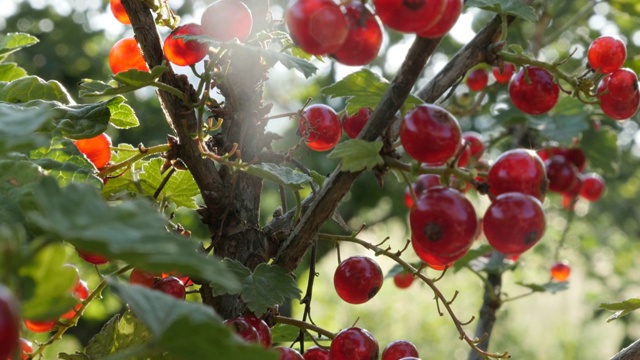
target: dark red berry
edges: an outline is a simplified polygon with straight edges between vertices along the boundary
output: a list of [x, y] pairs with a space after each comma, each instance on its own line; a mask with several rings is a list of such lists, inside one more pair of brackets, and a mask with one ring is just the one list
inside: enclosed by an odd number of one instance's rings
[[627, 100], [633, 97], [638, 91], [638, 78], [635, 72], [626, 68], [616, 70], [603, 78], [603, 82], [606, 82], [606, 88], [611, 96], [612, 98], [620, 100]]
[[245, 341], [255, 343], [259, 343], [259, 336], [257, 330], [252, 326], [243, 318], [235, 318], [233, 319], [228, 319], [223, 322], [224, 324], [232, 329], [235, 334]]
[[328, 349], [321, 348], [317, 346], [312, 346], [305, 352], [304, 352], [303, 356], [304, 360], [329, 360], [330, 358], [330, 353]]
[[349, 115], [345, 113], [342, 118], [342, 124], [344, 132], [352, 139], [357, 138], [359, 134], [362, 130], [366, 124], [373, 112], [373, 110], [369, 108], [360, 108], [357, 113], [353, 115]]
[[377, 263], [371, 258], [359, 256], [354, 256], [348, 258], [340, 263], [334, 274], [334, 286], [339, 296], [345, 301], [352, 304], [361, 304], [369, 300], [379, 292], [383, 282], [383, 274], [381, 269]]
[[201, 20], [201, 24], [206, 34], [215, 40], [224, 42], [232, 40], [236, 38], [241, 42], [245, 41], [251, 33], [253, 22], [251, 10], [242, 1], [236, 0], [218, 0], [209, 5], [202, 14]]
[[398, 340], [390, 343], [386, 346], [382, 353], [381, 360], [398, 360], [407, 357], [419, 357], [419, 354], [414, 344], [408, 341], [402, 340]]
[[486, 71], [482, 68], [477, 68], [469, 73], [466, 81], [468, 86], [471, 91], [475, 91], [477, 92], [481, 91], [485, 89], [488, 83], [488, 75]]
[[385, 25], [394, 30], [407, 33], [421, 33], [436, 25], [443, 15], [445, 10], [446, 0], [372, 0], [377, 14]]
[[545, 168], [548, 180], [548, 190], [555, 192], [564, 192], [570, 189], [575, 181], [577, 181], [578, 171], [575, 165], [562, 155], [556, 155], [545, 161]]
[[[600, 102], [599, 105], [602, 111], [608, 116], [616, 120], [624, 120], [633, 116], [637, 111], [640, 105], [640, 91], [635, 91], [630, 94], [628, 98], [617, 98], [610, 92], [609, 87], [611, 77], [607, 75], [600, 83], [596, 91], [597, 96]], [[619, 93], [614, 93], [618, 96], [623, 96]]]
[[395, 275], [394, 275], [393, 279], [395, 286], [401, 289], [403, 289], [407, 288], [412, 284], [415, 279], [412, 273], [406, 272], [403, 271]]
[[610, 36], [600, 36], [592, 42], [588, 49], [587, 56], [589, 64], [593, 69], [602, 73], [607, 74], [612, 72], [622, 67], [626, 58], [626, 48], [624, 44], [620, 39]]
[[280, 353], [280, 355], [279, 360], [304, 360], [303, 356], [296, 350], [288, 347], [286, 347], [279, 346], [274, 348], [276, 351]]
[[182, 281], [175, 277], [168, 277], [160, 280], [155, 283], [151, 288], [157, 290], [174, 297], [178, 299], [184, 300], [186, 297], [186, 292], [185, 287]]
[[431, 268], [435, 270], [443, 270], [447, 267], [449, 267], [457, 260], [465, 254], [468, 249], [464, 249], [459, 253], [447, 256], [441, 256], [435, 255], [428, 251], [424, 250], [418, 242], [412, 241], [412, 246], [417, 256], [427, 265]]
[[542, 114], [547, 112], [553, 108], [557, 102], [559, 97], [559, 87], [555, 80], [553, 75], [547, 70], [534, 66], [523, 66], [512, 79], [509, 85], [509, 94], [512, 102], [517, 108], [526, 113], [534, 115]]
[[246, 314], [240, 318], [248, 323], [255, 329], [258, 335], [258, 340], [262, 346], [266, 348], [270, 348], [272, 344], [272, 336], [271, 331], [269, 327], [266, 322], [261, 319], [253, 314]]
[[19, 311], [18, 302], [10, 291], [4, 285], [0, 284], [0, 359], [8, 359], [17, 349], [19, 341]]
[[322, 55], [334, 53], [339, 50], [346, 39], [348, 34], [348, 25], [347, 20], [338, 5], [331, 0], [294, 0], [288, 7], [285, 12], [285, 22], [295, 43], [303, 50], [308, 53], [314, 55]]
[[504, 62], [502, 70], [497, 66], [493, 67], [492, 71], [497, 83], [506, 84], [510, 81], [515, 71], [515, 65], [509, 62]]
[[[439, 175], [429, 174], [421, 174], [417, 179], [412, 185], [413, 190], [416, 198], [421, 196], [429, 189], [433, 187], [442, 185], [441, 184]], [[413, 206], [413, 199], [410, 192], [408, 188], [405, 191], [405, 196], [404, 200], [407, 207], [410, 208]]]
[[435, 165], [439, 165], [443, 164], [455, 154], [461, 143], [461, 131], [458, 122], [453, 115], [446, 110], [436, 105], [428, 104], [423, 104], [416, 107], [407, 113], [402, 121], [400, 129], [400, 139], [404, 149], [410, 157], [418, 161]]
[[329, 106], [322, 104], [315, 104], [307, 107], [304, 111], [304, 116], [299, 118], [299, 133], [303, 136], [308, 147], [313, 150], [318, 151], [326, 151], [332, 149], [339, 142], [342, 131], [342, 125], [336, 112]]
[[187, 41], [177, 36], [190, 35], [203, 35], [205, 32], [202, 26], [194, 23], [189, 23], [174, 29], [167, 37], [164, 42], [163, 49], [164, 54], [167, 60], [176, 65], [181, 66], [187, 66], [195, 64], [201, 61], [207, 54], [209, 47], [208, 43], [201, 43], [195, 40]]
[[477, 160], [481, 157], [484, 152], [485, 147], [484, 142], [484, 137], [480, 134], [476, 132], [472, 131], [467, 131], [462, 133], [462, 137], [464, 141], [466, 141], [471, 152], [471, 157]]
[[463, 6], [463, 0], [445, 0], [445, 10], [440, 18], [434, 25], [429, 27], [426, 31], [422, 31], [418, 33], [418, 36], [429, 38], [438, 38], [448, 33], [455, 24], [461, 14]]
[[353, 327], [341, 330], [336, 336], [331, 343], [330, 352], [330, 359], [335, 360], [373, 360], [378, 359], [379, 353], [379, 347], [377, 341], [367, 330], [356, 327]]
[[348, 23], [348, 33], [346, 38], [342, 45], [332, 56], [340, 63], [351, 66], [360, 66], [368, 64], [376, 58], [382, 43], [382, 29], [380, 23], [368, 8], [363, 4], [359, 2], [353, 2], [345, 6], [346, 16]]
[[135, 284], [143, 286], [149, 288], [153, 287], [158, 277], [151, 273], [146, 272], [135, 267], [130, 274], [129, 280], [130, 284]]
[[580, 195], [587, 200], [593, 202], [598, 201], [601, 197], [605, 189], [605, 185], [604, 181], [601, 176], [595, 173], [589, 173], [582, 176], [583, 183], [580, 189]]
[[109, 259], [101, 255], [84, 251], [76, 249], [79, 256], [84, 260], [94, 265], [100, 265], [105, 264], [109, 262]]
[[487, 182], [489, 186], [489, 193], [492, 197], [509, 192], [519, 192], [531, 195], [543, 201], [547, 190], [547, 180], [545, 167], [541, 159], [535, 152], [523, 149], [513, 149], [507, 151], [498, 157], [494, 163], [490, 168], [487, 177]]

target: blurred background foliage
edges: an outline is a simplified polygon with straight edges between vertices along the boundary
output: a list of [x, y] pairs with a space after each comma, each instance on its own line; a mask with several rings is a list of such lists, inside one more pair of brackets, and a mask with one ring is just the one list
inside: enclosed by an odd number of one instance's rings
[[[578, 202], [565, 245], [560, 251], [561, 258], [568, 260], [573, 268], [568, 290], [556, 294], [539, 293], [508, 303], [501, 309], [490, 349], [494, 351], [508, 350], [517, 359], [549, 358], [558, 359], [599, 359], [608, 357], [640, 336], [640, 316], [634, 314], [612, 323], [604, 322], [609, 315], [596, 308], [600, 303], [618, 301], [638, 295], [640, 288], [640, 241], [640, 137], [637, 114], [633, 120], [614, 123], [597, 114], [586, 114], [593, 108], [580, 104], [586, 122], [613, 129], [618, 133], [619, 159], [611, 158], [612, 170], [601, 173], [607, 184], [606, 195], [597, 203]], [[40, 43], [16, 53], [11, 58], [31, 74], [62, 82], [77, 101], [78, 82], [84, 78], [107, 80], [111, 74], [106, 60], [111, 45], [120, 38], [131, 35], [132, 31], [112, 18], [106, 0], [11, 0], [0, 7], [0, 32], [29, 32], [40, 39]], [[331, 244], [321, 244], [323, 258], [319, 261], [312, 315], [317, 324], [335, 331], [356, 322], [371, 331], [383, 347], [392, 340], [407, 339], [416, 343], [424, 359], [461, 359], [467, 357], [468, 347], [458, 339], [454, 326], [447, 317], [439, 317], [431, 293], [426, 287], [415, 284], [408, 290], [398, 290], [389, 282], [369, 304], [356, 306], [340, 303], [332, 287], [332, 275], [338, 260]], [[628, 57], [625, 65], [640, 73], [640, 6], [636, 0], [598, 1], [576, 0], [555, 2], [533, 1], [541, 16], [538, 24], [516, 21], [509, 31], [508, 43], [516, 43], [542, 60], [557, 61], [573, 55], [562, 68], [577, 75], [584, 71], [586, 49], [592, 40], [602, 34], [620, 36], [627, 45]], [[381, 188], [370, 174], [360, 177], [339, 210], [351, 228], [357, 229], [365, 222], [368, 226], [362, 237], [376, 243], [388, 236], [391, 247], [401, 248], [408, 237], [404, 192], [405, 186], [389, 174]], [[483, 96], [469, 93], [463, 82], [443, 104], [455, 112], [465, 130], [476, 130], [491, 138], [499, 136], [509, 127], [532, 125], [511, 110], [504, 86], [491, 85]], [[339, 111], [344, 107], [340, 100], [326, 100], [318, 91], [356, 69], [326, 61], [313, 60], [320, 69], [315, 77], [306, 79], [281, 67], [272, 68], [266, 88], [267, 101], [275, 103], [273, 114], [295, 111], [310, 97], [316, 102], [329, 104]], [[559, 196], [549, 195], [546, 202], [549, 229], [540, 244], [520, 259], [515, 270], [504, 278], [504, 291], [513, 297], [528, 291], [515, 282], [545, 283], [567, 218]], [[127, 97], [143, 126], [120, 132], [110, 129], [114, 144], [122, 143], [153, 145], [164, 142], [169, 130], [153, 91], [141, 90]], [[467, 8], [453, 35], [445, 37], [417, 86], [423, 86], [473, 34], [491, 18], [492, 14]], [[438, 283], [446, 295], [461, 291], [453, 306], [462, 320], [477, 314], [482, 296], [482, 283], [470, 271], [463, 269], [456, 273], [450, 272]], [[102, 304], [92, 304], [78, 326], [50, 351], [71, 351], [82, 345], [120, 305], [107, 294]], [[380, 56], [369, 67], [389, 80], [397, 70], [413, 37], [387, 31]], [[184, 22], [198, 21], [207, 1], [170, 1], [171, 5]], [[268, 128], [284, 138], [273, 146], [283, 150], [299, 140], [289, 119], [273, 120]], [[312, 153], [302, 148], [297, 153], [309, 167], [323, 174], [329, 173], [336, 165], [322, 153]], [[266, 223], [279, 202], [278, 188], [266, 183], [263, 198], [263, 218]], [[178, 221], [201, 237], [207, 237], [206, 229], [189, 213], [178, 213]], [[580, 133], [559, 139], [565, 145], [576, 143], [597, 153], [599, 144], [581, 142]], [[548, 134], [539, 128], [529, 128], [530, 147], [540, 146]], [[274, 20], [281, 19], [286, 0], [271, 0]], [[363, 249], [341, 245], [342, 259], [351, 254], [364, 254]], [[99, 280], [90, 266], [80, 270], [91, 285]], [[487, 155], [490, 160], [512, 143], [503, 140]], [[471, 194], [479, 209], [486, 207], [486, 199]], [[299, 277], [303, 291], [308, 274], [301, 265]], [[393, 265], [385, 259], [378, 259], [386, 271]], [[332, 223], [324, 231], [344, 232]], [[473, 334], [474, 323], [466, 328]], [[165, 37], [169, 29], [159, 29]], [[301, 310], [294, 304], [294, 315]]]

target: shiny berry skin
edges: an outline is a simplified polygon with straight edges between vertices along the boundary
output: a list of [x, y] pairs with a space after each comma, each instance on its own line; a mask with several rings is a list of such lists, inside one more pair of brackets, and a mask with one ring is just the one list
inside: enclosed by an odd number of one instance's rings
[[638, 75], [633, 71], [626, 68], [616, 70], [603, 78], [603, 82], [606, 81], [606, 88], [608, 91], [612, 98], [620, 100], [627, 100], [633, 97], [638, 91]]
[[552, 279], [558, 282], [563, 282], [567, 281], [570, 275], [571, 269], [570, 265], [565, 261], [559, 261], [552, 266], [550, 271]]
[[279, 346], [273, 349], [280, 353], [280, 355], [279, 360], [304, 360], [303, 356], [296, 350], [292, 348]]
[[171, 276], [166, 278], [161, 279], [155, 283], [151, 288], [157, 290], [174, 297], [178, 299], [184, 300], [186, 296], [186, 292], [185, 287], [182, 281], [175, 277]]
[[382, 43], [382, 28], [378, 20], [367, 7], [367, 6], [359, 2], [353, 2], [345, 7], [346, 17], [348, 24], [348, 33], [346, 39], [338, 50], [331, 54], [337, 61], [345, 65], [354, 66], [360, 66], [368, 64], [376, 58]]
[[583, 174], [582, 179], [583, 183], [580, 189], [580, 196], [591, 202], [598, 201], [601, 197], [605, 189], [605, 185], [604, 181], [601, 176], [595, 173]]
[[559, 87], [551, 73], [544, 69], [534, 66], [524, 66], [518, 71], [509, 84], [509, 93], [512, 103], [520, 110], [528, 114], [537, 115], [545, 113], [552, 109], [557, 103], [559, 96]]
[[386, 346], [382, 353], [381, 360], [398, 360], [407, 357], [419, 357], [419, 354], [414, 344], [408, 341], [402, 340], [398, 340], [390, 343]]
[[215, 40], [223, 42], [229, 41], [237, 38], [240, 42], [244, 42], [249, 36], [252, 30], [253, 20], [251, 11], [242, 1], [236, 0], [218, 0], [209, 5], [203, 12], [200, 23], [207, 35]]
[[454, 155], [459, 147], [461, 140], [461, 131], [458, 122], [453, 115], [446, 110], [436, 105], [428, 104], [423, 104], [416, 107], [406, 114], [401, 123], [400, 132], [400, 139], [406, 153], [417, 161], [437, 165], [443, 164]]
[[458, 254], [453, 255], [449, 256], [438, 256], [426, 251], [416, 242], [412, 240], [412, 246], [417, 256], [427, 265], [431, 268], [439, 271], [451, 266], [454, 262], [465, 254], [468, 249], [465, 249]]
[[412, 273], [406, 272], [403, 271], [395, 275], [394, 275], [393, 279], [395, 286], [401, 289], [405, 289], [409, 287], [413, 282], [415, 279]]
[[521, 192], [533, 196], [542, 201], [543, 201], [548, 187], [545, 167], [539, 156], [533, 151], [522, 149], [513, 149], [507, 151], [500, 155], [489, 169], [487, 177], [487, 182], [489, 186], [489, 195], [492, 197], [509, 192]]
[[[75, 298], [81, 302], [85, 300], [89, 295], [89, 289], [87, 284], [85, 281], [79, 280], [76, 284], [74, 288], [72, 293]], [[61, 316], [61, 318], [66, 319], [70, 319], [75, 316], [77, 311], [79, 311], [83, 304], [79, 303], [74, 306], [74, 308], [69, 311]]]
[[537, 199], [531, 196], [520, 193], [512, 192], [499, 195], [492, 203], [486, 211], [483, 220], [483, 230], [490, 245], [495, 249], [507, 255], [520, 254], [534, 246], [540, 239], [545, 232], [546, 222], [543, 208], [541, 202]]
[[570, 189], [575, 181], [577, 181], [578, 171], [575, 165], [562, 155], [556, 155], [545, 161], [545, 170], [547, 174], [548, 182], [548, 190], [550, 191], [562, 193]]
[[194, 23], [190, 23], [182, 26], [178, 27], [171, 32], [164, 41], [163, 50], [166, 59], [172, 63], [179, 66], [187, 66], [195, 64], [201, 61], [206, 55], [209, 48], [208, 44], [199, 42], [194, 40], [186, 41], [182, 38], [178, 38], [177, 36], [189, 35], [203, 35], [205, 32], [202, 26]]
[[482, 68], [478, 68], [470, 72], [467, 77], [466, 81], [467, 85], [471, 91], [479, 92], [485, 89], [488, 83], [488, 75], [486, 71]]
[[611, 77], [607, 76], [599, 84], [596, 91], [597, 96], [600, 102], [599, 105], [602, 111], [608, 116], [616, 120], [624, 120], [633, 116], [637, 111], [640, 105], [640, 92], [635, 91], [630, 94], [628, 98], [617, 98], [610, 92], [608, 88]]
[[19, 309], [18, 302], [8, 288], [0, 283], [0, 359], [7, 359], [12, 355], [17, 348], [19, 341]]
[[[416, 197], [420, 197], [430, 188], [441, 185], [440, 178], [438, 175], [430, 174], [421, 174], [417, 179], [412, 185], [413, 190]], [[404, 200], [407, 207], [410, 208], [413, 206], [413, 199], [410, 192], [408, 188], [405, 192], [405, 196]]]
[[437, 23], [443, 15], [445, 10], [446, 0], [373, 0], [374, 7], [383, 24], [396, 31], [407, 33], [420, 33], [426, 31]]
[[29, 359], [29, 357], [33, 352], [33, 347], [31, 342], [23, 338], [19, 339], [20, 348], [20, 352], [21, 360], [25, 360]]
[[109, 262], [109, 259], [101, 255], [77, 249], [76, 248], [77, 254], [78, 252], [79, 257], [91, 264], [96, 265], [100, 265], [105, 264]]
[[110, 0], [110, 8], [112, 13], [117, 20], [123, 24], [127, 25], [131, 23], [129, 17], [124, 8], [122, 4], [122, 0]]
[[439, 20], [425, 31], [418, 32], [418, 36], [426, 38], [438, 38], [448, 33], [455, 24], [461, 14], [463, 6], [463, 0], [445, 0], [445, 9]]
[[307, 107], [304, 111], [304, 116], [299, 118], [299, 132], [304, 138], [306, 145], [311, 149], [317, 151], [326, 151], [332, 149], [339, 142], [342, 131], [342, 125], [336, 112], [328, 106], [323, 104], [315, 104]]
[[302, 50], [312, 55], [320, 55], [331, 54], [337, 52], [345, 41], [348, 35], [349, 29], [347, 20], [338, 5], [331, 0], [295, 0], [289, 4], [285, 12], [284, 19], [293, 40]]
[[457, 164], [458, 167], [463, 168], [467, 166], [468, 165], [471, 158], [471, 150], [464, 140], [463, 140], [459, 150], [460, 151], [462, 152], [459, 156]]
[[471, 157], [477, 160], [481, 157], [484, 152], [485, 147], [484, 143], [484, 139], [483, 135], [473, 131], [467, 131], [462, 133], [462, 139], [467, 142], [469, 148], [471, 152]]
[[132, 69], [136, 69], [142, 71], [149, 71], [148, 67], [145, 61], [137, 42], [134, 37], [130, 37], [119, 40], [115, 43], [111, 49], [109, 55], [109, 64], [111, 69], [114, 74]]
[[333, 340], [330, 347], [330, 358], [333, 360], [378, 360], [379, 348], [377, 341], [367, 330], [356, 327], [351, 327], [340, 331]]
[[581, 148], [573, 147], [575, 148], [569, 148], [565, 150], [563, 154], [565, 158], [570, 161], [574, 165], [575, 165], [579, 172], [585, 171], [586, 163], [586, 156]]
[[244, 319], [240, 318], [236, 318], [232, 319], [228, 319], [223, 322], [224, 324], [232, 329], [235, 334], [245, 341], [255, 343], [259, 343], [259, 336], [257, 330], [252, 326]]
[[158, 278], [153, 274], [143, 271], [138, 268], [134, 268], [131, 272], [129, 278], [129, 284], [135, 284], [140, 285], [148, 288], [152, 288]]
[[354, 256], [348, 258], [340, 263], [334, 274], [334, 287], [341, 299], [351, 304], [361, 304], [366, 302], [375, 296], [380, 289], [383, 283], [383, 274], [381, 269], [377, 263], [371, 258], [359, 256]]
[[415, 243], [413, 248], [418, 247], [424, 251], [440, 257], [447, 257], [446, 262], [451, 262], [462, 256], [470, 247], [475, 237], [478, 224], [476, 213], [472, 205], [464, 195], [456, 190], [440, 186], [429, 189], [423, 196], [419, 197], [410, 211], [409, 219], [411, 231], [411, 241]]
[[504, 62], [502, 72], [498, 66], [493, 67], [492, 71], [497, 83], [506, 84], [510, 81], [515, 71], [515, 64], [508, 62]]
[[604, 74], [610, 73], [622, 67], [626, 58], [626, 48], [624, 44], [620, 39], [610, 36], [600, 36], [592, 42], [588, 49], [587, 54], [588, 62], [591, 68]]
[[272, 336], [271, 331], [269, 327], [266, 322], [261, 319], [253, 314], [246, 314], [239, 318], [245, 321], [255, 329], [258, 335], [258, 341], [262, 346], [266, 348], [270, 348], [272, 344]]
[[353, 115], [349, 115], [345, 113], [342, 118], [342, 124], [344, 132], [352, 139], [357, 138], [359, 134], [362, 130], [373, 113], [373, 110], [369, 108], [360, 108], [357, 113]]
[[53, 330], [55, 326], [55, 320], [44, 321], [40, 321], [24, 320], [24, 323], [27, 329], [33, 332], [38, 333], [42, 333], [49, 332]]
[[317, 346], [313, 346], [308, 349], [308, 350], [304, 352], [303, 356], [304, 360], [329, 360], [330, 358], [330, 353], [328, 349], [324, 349]]
[[73, 142], [75, 145], [82, 154], [98, 169], [100, 169], [107, 165], [111, 158], [111, 152], [110, 148], [112, 144], [110, 137], [105, 132], [92, 138], [86, 139], [81, 139]]
[[177, 278], [181, 281], [182, 281], [186, 288], [187, 287], [193, 285], [193, 283], [190, 277], [189, 276], [185, 276], [178, 274], [174, 271], [169, 272], [171, 273], [163, 273], [161, 274], [161, 278], [166, 278], [172, 276], [176, 277]]

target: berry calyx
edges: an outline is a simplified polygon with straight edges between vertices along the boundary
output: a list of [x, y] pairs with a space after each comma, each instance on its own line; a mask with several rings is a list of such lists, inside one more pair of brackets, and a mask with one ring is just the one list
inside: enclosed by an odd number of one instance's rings
[[235, 334], [245, 341], [250, 342], [257, 343], [259, 340], [259, 336], [257, 330], [252, 326], [244, 319], [240, 318], [235, 318], [233, 319], [228, 319], [223, 322], [224, 324], [232, 329]]
[[567, 281], [569, 277], [571, 272], [571, 268], [567, 261], [559, 261], [554, 264], [551, 268], [550, 273], [551, 271], [551, 278], [558, 282], [563, 282]]
[[336, 112], [329, 106], [322, 104], [315, 104], [307, 107], [304, 111], [303, 115], [299, 120], [299, 132], [304, 138], [306, 145], [311, 149], [317, 151], [326, 151], [332, 149], [340, 140], [342, 129], [342, 125]]
[[479, 92], [485, 89], [488, 83], [488, 75], [486, 71], [482, 68], [477, 68], [469, 73], [466, 80], [467, 85], [471, 91]]
[[419, 357], [419, 354], [414, 344], [408, 341], [404, 340], [398, 340], [390, 343], [386, 346], [382, 353], [381, 360], [398, 360], [407, 357]]
[[18, 302], [10, 291], [4, 285], [0, 284], [0, 359], [6, 359], [11, 358], [12, 355], [17, 348], [19, 340], [19, 311]]
[[354, 256], [348, 258], [340, 263], [334, 274], [334, 286], [338, 295], [345, 301], [351, 304], [361, 304], [366, 302], [375, 296], [381, 288], [383, 281], [383, 274], [381, 269], [377, 263], [371, 258], [359, 256]]
[[194, 40], [187, 41], [177, 36], [192, 35], [194, 36], [206, 34], [203, 27], [194, 23], [189, 23], [176, 28], [168, 35], [164, 42], [163, 49], [164, 54], [167, 60], [176, 65], [181, 66], [187, 66], [195, 64], [201, 61], [206, 55], [209, 48], [208, 44], [199, 42]]
[[599, 200], [604, 192], [605, 188], [605, 184], [603, 178], [599, 174], [593, 173], [589, 173], [582, 176], [582, 185], [580, 189], [580, 196], [589, 201], [594, 202]]
[[538, 155], [533, 151], [522, 149], [513, 149], [505, 152], [499, 156], [489, 170], [487, 177], [487, 182], [489, 186], [489, 195], [493, 197], [509, 192], [519, 192], [533, 196], [542, 201], [544, 200], [547, 189], [547, 178], [544, 164]]
[[349, 115], [345, 113], [342, 118], [342, 124], [344, 132], [352, 139], [357, 138], [359, 134], [362, 130], [373, 113], [373, 110], [369, 108], [360, 108], [357, 113], [353, 115]]
[[333, 360], [366, 360], [377, 359], [379, 355], [379, 347], [377, 341], [367, 330], [356, 327], [351, 327], [340, 331], [335, 337], [331, 343], [330, 350], [330, 358]]
[[136, 69], [142, 71], [149, 71], [148, 67], [145, 61], [142, 53], [135, 38], [130, 37], [119, 40], [115, 43], [111, 49], [109, 55], [109, 64], [111, 69], [114, 74], [133, 69]]
[[345, 7], [345, 14], [348, 24], [348, 33], [346, 39], [338, 50], [331, 55], [341, 64], [352, 66], [360, 66], [368, 64], [376, 58], [382, 43], [382, 29], [379, 22], [366, 5], [360, 2], [353, 2]]
[[610, 73], [622, 67], [626, 58], [626, 48], [624, 44], [620, 39], [610, 36], [600, 36], [591, 43], [588, 49], [587, 54], [588, 62], [591, 68], [604, 74]]
[[329, 360], [330, 358], [330, 353], [328, 349], [321, 348], [317, 346], [313, 346], [308, 349], [308, 350], [304, 352], [303, 356], [304, 360]]
[[258, 340], [261, 345], [266, 348], [270, 348], [272, 344], [272, 336], [271, 331], [269, 327], [266, 322], [261, 319], [253, 314], [246, 314], [239, 318], [245, 321], [255, 329], [258, 335]]
[[503, 68], [501, 69], [497, 66], [493, 67], [492, 71], [497, 83], [506, 84], [510, 81], [515, 71], [515, 64], [508, 62], [503, 62]]
[[537, 115], [545, 113], [552, 109], [558, 101], [559, 95], [559, 87], [551, 73], [545, 69], [534, 66], [523, 66], [512, 79], [509, 85], [509, 93], [512, 103], [520, 110], [528, 114]]
[[79, 257], [91, 264], [96, 265], [100, 265], [105, 264], [109, 262], [109, 259], [101, 255], [77, 249], [76, 248], [77, 254], [78, 252]]
[[539, 200], [529, 195], [515, 192], [498, 195], [486, 211], [483, 220], [483, 230], [490, 245], [495, 249], [506, 255], [521, 254], [535, 245], [540, 239], [545, 232], [546, 222], [543, 207]]
[[279, 360], [304, 360], [303, 356], [296, 350], [292, 348], [279, 346], [280, 347], [276, 347], [273, 349], [280, 353], [280, 355]]
[[131, 284], [135, 284], [143, 286], [148, 288], [152, 288], [158, 278], [154, 274], [143, 271], [138, 268], [134, 268], [130, 273], [129, 282]]
[[406, 114], [401, 123], [400, 132], [400, 139], [404, 149], [410, 157], [418, 161], [435, 165], [439, 165], [443, 164], [455, 154], [461, 143], [461, 131], [458, 122], [453, 115], [446, 110], [436, 105], [428, 104], [423, 104], [416, 107]]
[[425, 38], [438, 38], [448, 33], [458, 20], [463, 8], [463, 0], [445, 0], [445, 8], [443, 13], [439, 20], [435, 24], [424, 31], [419, 32], [417, 35]]
[[405, 289], [409, 287], [413, 282], [415, 279], [412, 273], [406, 272], [403, 271], [395, 275], [394, 275], [393, 279], [395, 286], [401, 289]]
[[175, 277], [171, 276], [166, 278], [161, 279], [155, 283], [151, 288], [157, 290], [174, 297], [178, 299], [184, 300], [186, 297], [186, 292], [185, 287], [182, 281]]
[[244, 42], [249, 36], [252, 30], [253, 20], [251, 11], [242, 1], [236, 0], [218, 0], [209, 5], [202, 14], [201, 20], [201, 24], [206, 34], [215, 40], [223, 42], [229, 41], [237, 38], [240, 42]]
[[127, 25], [131, 24], [131, 22], [128, 15], [125, 10], [122, 4], [122, 0], [110, 0], [110, 8], [112, 13], [117, 20], [123, 24]]
[[111, 158], [111, 152], [110, 148], [112, 144], [110, 137], [105, 132], [92, 138], [86, 139], [80, 139], [73, 142], [78, 149], [97, 169], [101, 169], [108, 164]]
[[337, 52], [345, 41], [348, 34], [348, 25], [347, 20], [338, 5], [331, 0], [296, 0], [291, 3], [286, 10], [284, 18], [293, 40], [302, 50], [312, 55], [323, 55]]
[[407, 33], [421, 33], [436, 25], [443, 15], [445, 10], [446, 0], [373, 0], [373, 4], [376, 10], [376, 13], [384, 24], [390, 28], [397, 31]]

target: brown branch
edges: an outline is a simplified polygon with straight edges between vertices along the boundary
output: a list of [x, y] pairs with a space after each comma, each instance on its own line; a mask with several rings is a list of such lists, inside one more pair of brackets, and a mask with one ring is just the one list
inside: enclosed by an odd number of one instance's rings
[[634, 360], [640, 358], [640, 338], [613, 356], [610, 360]]

